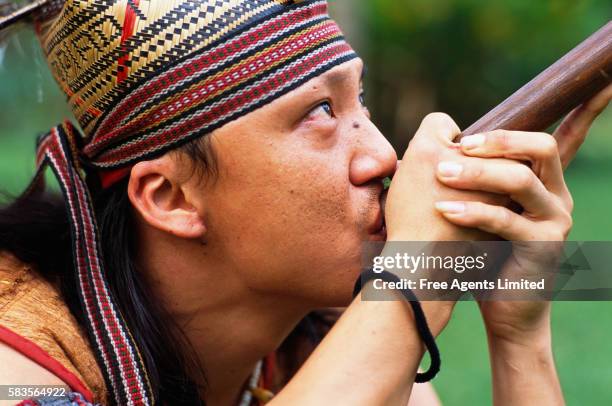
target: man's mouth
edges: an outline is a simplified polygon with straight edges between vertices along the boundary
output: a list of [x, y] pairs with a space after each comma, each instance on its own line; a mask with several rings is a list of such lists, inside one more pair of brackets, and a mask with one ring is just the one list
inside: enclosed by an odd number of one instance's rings
[[377, 240], [385, 241], [387, 236], [386, 227], [384, 216], [384, 208], [386, 200], [386, 192], [382, 192], [380, 200], [380, 210], [379, 210], [375, 221], [371, 227], [370, 226], [369, 233]]
[[370, 234], [376, 237], [376, 240], [380, 239], [381, 240], [386, 240], [386, 226], [384, 221], [384, 217], [381, 210], [378, 215], [376, 221], [372, 227], [371, 230]]
[[385, 219], [383, 215], [382, 210], [377, 213], [379, 213], [377, 219], [376, 217], [376, 221], [372, 227], [372, 231], [371, 234], [378, 235], [382, 235], [386, 236], [387, 234], [387, 227], [385, 227]]

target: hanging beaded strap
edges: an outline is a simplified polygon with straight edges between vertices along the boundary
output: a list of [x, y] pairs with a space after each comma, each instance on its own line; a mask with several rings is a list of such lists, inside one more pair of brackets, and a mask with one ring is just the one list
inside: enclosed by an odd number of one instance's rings
[[74, 260], [79, 295], [87, 322], [88, 331], [95, 345], [93, 347], [108, 374], [105, 374], [106, 383], [117, 405], [149, 405], [154, 404], [153, 394], [144, 363], [133, 338], [122, 316], [106, 281], [98, 230], [91, 198], [81, 172], [78, 156], [80, 137], [71, 123], [66, 121], [39, 139], [37, 154], [37, 173], [24, 195], [44, 189], [44, 168], [50, 166], [58, 179], [65, 201], [70, 218]]

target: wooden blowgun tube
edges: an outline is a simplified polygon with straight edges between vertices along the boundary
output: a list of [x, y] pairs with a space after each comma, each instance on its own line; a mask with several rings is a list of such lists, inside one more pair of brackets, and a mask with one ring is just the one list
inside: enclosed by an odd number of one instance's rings
[[[571, 111], [595, 95], [612, 82], [612, 20], [584, 41], [465, 130], [457, 137], [456, 142], [463, 136], [501, 129], [521, 131], [544, 131]], [[381, 205], [384, 213], [387, 193], [381, 195]]]
[[571, 111], [589, 99], [612, 82], [612, 20], [604, 26], [488, 113], [465, 130], [461, 135], [469, 135], [498, 129], [524, 131], [544, 131]]

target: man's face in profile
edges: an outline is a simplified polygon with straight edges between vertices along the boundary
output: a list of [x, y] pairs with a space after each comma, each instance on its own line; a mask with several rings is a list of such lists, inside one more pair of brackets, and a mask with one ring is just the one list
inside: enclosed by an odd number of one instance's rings
[[391, 145], [372, 123], [363, 102], [361, 81], [363, 65], [359, 59], [345, 63], [313, 79], [302, 86], [262, 108], [226, 125], [212, 134], [212, 146], [218, 159], [219, 178], [203, 185], [201, 196], [207, 230], [208, 250], [233, 269], [251, 288], [275, 294], [293, 296], [316, 306], [344, 305], [350, 296], [350, 288], [359, 272], [362, 241], [385, 239], [381, 229], [382, 216], [380, 201], [383, 186], [381, 180], [395, 171], [397, 156]]

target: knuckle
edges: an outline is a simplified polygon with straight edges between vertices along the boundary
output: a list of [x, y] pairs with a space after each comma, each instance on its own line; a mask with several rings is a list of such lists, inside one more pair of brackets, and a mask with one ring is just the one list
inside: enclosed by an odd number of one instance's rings
[[480, 226], [486, 223], [486, 219], [484, 219], [482, 207], [482, 203], [475, 201], [470, 202], [466, 202], [465, 205], [466, 209], [465, 218], [468, 223], [473, 226]]
[[452, 119], [448, 114], [440, 112], [434, 112], [427, 114], [424, 119], [423, 122], [430, 123], [448, 123], [450, 122], [455, 123]]
[[574, 205], [574, 201], [573, 197], [566, 184], [564, 183], [563, 188], [559, 194], [555, 196], [558, 201], [561, 208], [569, 214], [573, 213]]
[[573, 220], [572, 216], [568, 213], [564, 213], [561, 219], [561, 231], [565, 239], [572, 229], [573, 225]]
[[507, 230], [511, 228], [513, 224], [513, 216], [511, 211], [502, 208], [496, 210], [495, 220], [494, 226], [496, 230]]
[[572, 194], [568, 191], [567, 191], [565, 199], [566, 206], [569, 213], [572, 213], [574, 208], [574, 200]]
[[554, 220], [546, 223], [545, 231], [543, 240], [548, 241], [562, 241], [566, 240], [572, 228], [573, 224], [573, 219], [568, 213], [564, 213]]
[[474, 202], [468, 204], [470, 217], [472, 218], [475, 225], [496, 231], [505, 230], [512, 226], [513, 218], [511, 212], [500, 207], [498, 208], [488, 206], [480, 202]]
[[547, 236], [545, 241], [564, 241], [566, 236], [562, 229], [550, 229]]
[[410, 145], [413, 153], [421, 160], [429, 162], [433, 162], [437, 159], [441, 152], [441, 148], [434, 142], [430, 139], [425, 137], [419, 138], [414, 138]]
[[490, 135], [497, 149], [502, 150], [509, 150], [511, 146], [511, 134], [507, 131], [498, 129], [491, 132]]
[[551, 157], [558, 154], [558, 143], [556, 139], [550, 134], [542, 133], [542, 154], [547, 157]]
[[483, 177], [483, 165], [476, 163], [467, 161], [463, 163], [464, 169], [462, 172], [460, 177], [467, 181], [475, 182], [479, 182]]
[[441, 128], [446, 128], [450, 129], [454, 132], [459, 133], [460, 129], [452, 118], [448, 114], [440, 112], [434, 112], [428, 114], [423, 120], [423, 124], [429, 126], [433, 126]]
[[514, 181], [513, 183], [516, 190], [517, 191], [528, 189], [531, 189], [534, 185], [537, 179], [537, 178], [530, 168], [520, 163], [516, 170], [514, 176]]

